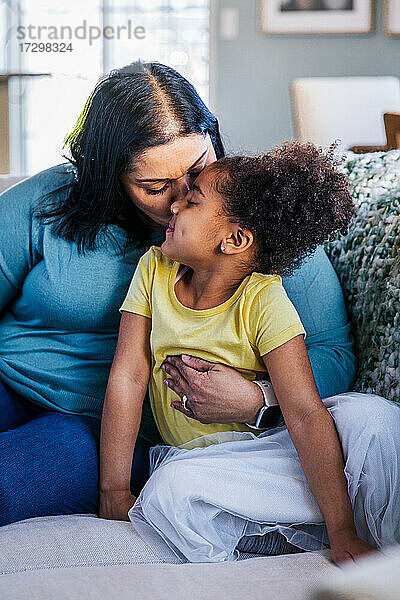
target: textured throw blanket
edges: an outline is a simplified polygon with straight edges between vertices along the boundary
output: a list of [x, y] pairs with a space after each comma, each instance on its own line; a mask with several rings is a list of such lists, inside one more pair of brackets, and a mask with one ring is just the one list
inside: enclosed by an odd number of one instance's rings
[[325, 244], [325, 249], [340, 279], [355, 338], [355, 352], [359, 362], [357, 376], [353, 390], [376, 394], [400, 403], [400, 149], [385, 153], [380, 152], [357, 156], [345, 165], [344, 170], [348, 176], [356, 207], [356, 215], [346, 236], [339, 235], [334, 241]]

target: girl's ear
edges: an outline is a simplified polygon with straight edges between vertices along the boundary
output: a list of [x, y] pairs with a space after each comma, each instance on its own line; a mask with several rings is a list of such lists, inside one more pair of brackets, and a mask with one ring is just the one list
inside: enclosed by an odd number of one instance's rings
[[246, 250], [252, 246], [254, 239], [253, 234], [248, 230], [243, 228], [239, 228], [233, 232], [221, 242], [225, 249], [225, 254], [235, 254], [240, 253]]

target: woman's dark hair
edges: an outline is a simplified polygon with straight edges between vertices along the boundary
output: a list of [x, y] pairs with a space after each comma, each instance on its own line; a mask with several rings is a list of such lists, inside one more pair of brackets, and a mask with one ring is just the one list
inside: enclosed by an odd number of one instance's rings
[[339, 161], [334, 158], [334, 145], [327, 152], [309, 143], [285, 142], [282, 146], [260, 156], [223, 158], [210, 167], [216, 170], [215, 188], [223, 198], [223, 211], [232, 222], [239, 224], [253, 233], [255, 245], [254, 263], [250, 270], [266, 274], [290, 275], [299, 266], [303, 259], [339, 230], [345, 235], [354, 213], [354, 203], [349, 191], [347, 177], [337, 169]]
[[125, 192], [120, 181], [121, 175], [132, 170], [132, 160], [148, 148], [168, 143], [177, 137], [196, 133], [209, 134], [218, 159], [225, 154], [219, 130], [218, 120], [207, 108], [192, 85], [174, 69], [160, 63], [136, 61], [127, 66], [112, 71], [96, 85], [74, 130], [65, 140], [72, 158], [65, 156], [75, 168], [75, 180], [67, 188], [64, 201], [60, 202], [54, 193], [44, 198], [38, 216], [56, 224], [55, 231], [62, 238], [78, 242], [78, 251], [84, 252], [86, 248], [93, 249], [98, 232], [110, 223], [123, 223], [128, 232], [127, 247], [131, 242], [143, 245], [149, 242], [150, 231], [139, 218], [139, 210]]

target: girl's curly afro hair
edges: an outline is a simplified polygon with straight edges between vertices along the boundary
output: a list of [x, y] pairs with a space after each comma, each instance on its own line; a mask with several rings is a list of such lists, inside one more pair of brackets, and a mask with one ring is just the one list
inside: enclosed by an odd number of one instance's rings
[[216, 190], [223, 198], [223, 210], [231, 222], [238, 223], [253, 233], [255, 244], [253, 271], [268, 274], [290, 275], [300, 264], [305, 257], [313, 252], [320, 244], [329, 239], [339, 230], [345, 235], [355, 211], [346, 176], [338, 171], [338, 163], [334, 158], [334, 145], [327, 152], [310, 143], [286, 142], [281, 146], [261, 156], [251, 157], [240, 156], [220, 159], [211, 166], [217, 170], [215, 184]]

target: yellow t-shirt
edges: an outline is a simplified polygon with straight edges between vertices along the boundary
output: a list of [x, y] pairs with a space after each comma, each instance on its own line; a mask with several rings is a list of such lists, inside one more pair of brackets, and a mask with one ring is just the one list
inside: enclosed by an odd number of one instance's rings
[[150, 342], [152, 357], [151, 380], [149, 386], [149, 398], [156, 423], [164, 442], [176, 446], [210, 433], [225, 431], [254, 431], [242, 423], [223, 424], [202, 424], [171, 407], [170, 402], [180, 399], [175, 393], [162, 382], [168, 376], [160, 367], [168, 355], [188, 354], [215, 363], [231, 366], [249, 380], [260, 379], [267, 373], [261, 357], [299, 334], [306, 334], [297, 312], [286, 293], [280, 275], [266, 275], [254, 272], [246, 277], [232, 296], [222, 304], [208, 309], [196, 310], [183, 306], [175, 295], [175, 280], [180, 264], [163, 255], [159, 247], [153, 246], [140, 258], [125, 299], [119, 311], [132, 312], [152, 319]]

